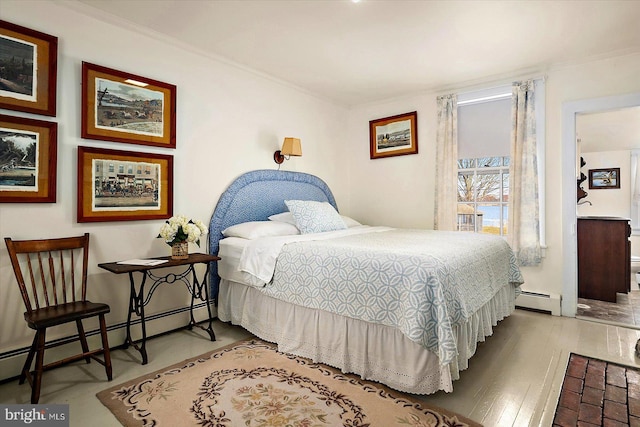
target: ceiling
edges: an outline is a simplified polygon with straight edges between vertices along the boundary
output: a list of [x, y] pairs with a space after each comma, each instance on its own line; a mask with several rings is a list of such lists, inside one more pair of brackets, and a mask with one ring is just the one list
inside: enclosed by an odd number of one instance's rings
[[594, 152], [631, 150], [640, 148], [640, 107], [632, 107], [628, 108], [592, 113], [581, 113], [576, 116], [576, 135], [580, 142], [580, 150], [585, 153]]
[[362, 0], [357, 3], [349, 0], [246, 0], [242, 1], [200, 0], [77, 0], [83, 11], [101, 19], [128, 23], [197, 50], [207, 55], [251, 69], [339, 104], [349, 106], [400, 97], [422, 91], [440, 91], [533, 74], [541, 75], [550, 68], [583, 61], [640, 51], [640, 1], [526, 1], [444, 1]]

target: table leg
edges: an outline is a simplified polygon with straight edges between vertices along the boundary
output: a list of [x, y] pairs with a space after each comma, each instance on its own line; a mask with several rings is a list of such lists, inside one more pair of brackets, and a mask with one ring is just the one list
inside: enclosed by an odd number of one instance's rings
[[[214, 333], [212, 325], [212, 321], [213, 321], [209, 298], [208, 285], [205, 280], [204, 286], [205, 298], [207, 308], [208, 312], [208, 329], [204, 329], [209, 333], [211, 341], [216, 341], [215, 333]], [[207, 270], [207, 276], [208, 274], [208, 268]]]
[[129, 273], [130, 287], [130, 296], [128, 312], [126, 326], [126, 334], [125, 341], [122, 348], [126, 349], [133, 343], [131, 335], [131, 316], [134, 311], [135, 291], [134, 283], [132, 273]]
[[[136, 293], [133, 272], [129, 272], [130, 286], [130, 301], [126, 327], [127, 331], [127, 335], [125, 343], [125, 349], [130, 345], [140, 352], [142, 359], [142, 365], [148, 364], [148, 358], [146, 350], [146, 328], [144, 310], [144, 287], [147, 276], [145, 272], [142, 272], [142, 280], [141, 280], [139, 292]], [[142, 337], [139, 346], [134, 342], [131, 336], [131, 317], [134, 312], [140, 319], [142, 333]]]
[[[212, 316], [209, 298], [207, 279], [209, 272], [209, 266], [208, 263], [202, 283], [198, 281], [195, 270], [192, 265], [192, 274], [193, 280], [191, 292], [190, 319], [189, 328], [196, 326], [208, 332], [211, 341], [216, 341], [215, 333], [214, 333], [212, 325]], [[206, 328], [198, 324], [195, 320], [193, 314], [194, 303], [196, 296], [205, 302], [208, 312], [208, 325]]]

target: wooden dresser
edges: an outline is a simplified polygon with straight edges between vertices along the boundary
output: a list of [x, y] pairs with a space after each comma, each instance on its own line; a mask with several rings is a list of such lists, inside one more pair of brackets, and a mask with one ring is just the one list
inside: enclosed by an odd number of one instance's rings
[[578, 297], [611, 302], [616, 302], [616, 293], [626, 293], [630, 291], [630, 239], [631, 231], [629, 219], [614, 217], [592, 217], [579, 217], [577, 222], [578, 288]]

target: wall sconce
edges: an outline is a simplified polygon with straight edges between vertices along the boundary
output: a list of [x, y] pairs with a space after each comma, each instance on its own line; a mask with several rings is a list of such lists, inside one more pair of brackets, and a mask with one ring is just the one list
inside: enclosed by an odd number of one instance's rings
[[285, 159], [288, 160], [292, 156], [302, 156], [301, 143], [299, 138], [286, 137], [283, 142], [281, 150], [275, 151], [273, 157], [275, 162], [279, 165], [283, 163]]

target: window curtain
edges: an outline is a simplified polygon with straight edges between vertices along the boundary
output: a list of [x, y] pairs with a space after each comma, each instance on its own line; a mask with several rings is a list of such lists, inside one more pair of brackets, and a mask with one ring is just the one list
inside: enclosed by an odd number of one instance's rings
[[508, 214], [508, 240], [521, 266], [533, 266], [541, 264], [538, 176], [535, 107], [535, 84], [533, 80], [512, 83], [512, 121], [510, 159], [510, 188]]
[[436, 151], [436, 166], [435, 209], [434, 228], [440, 230], [456, 230], [457, 220], [457, 193], [458, 170], [457, 163], [458, 159], [457, 146], [457, 94], [444, 95], [437, 98], [437, 128]]
[[634, 233], [640, 233], [640, 150], [632, 150], [631, 153], [631, 226]]

